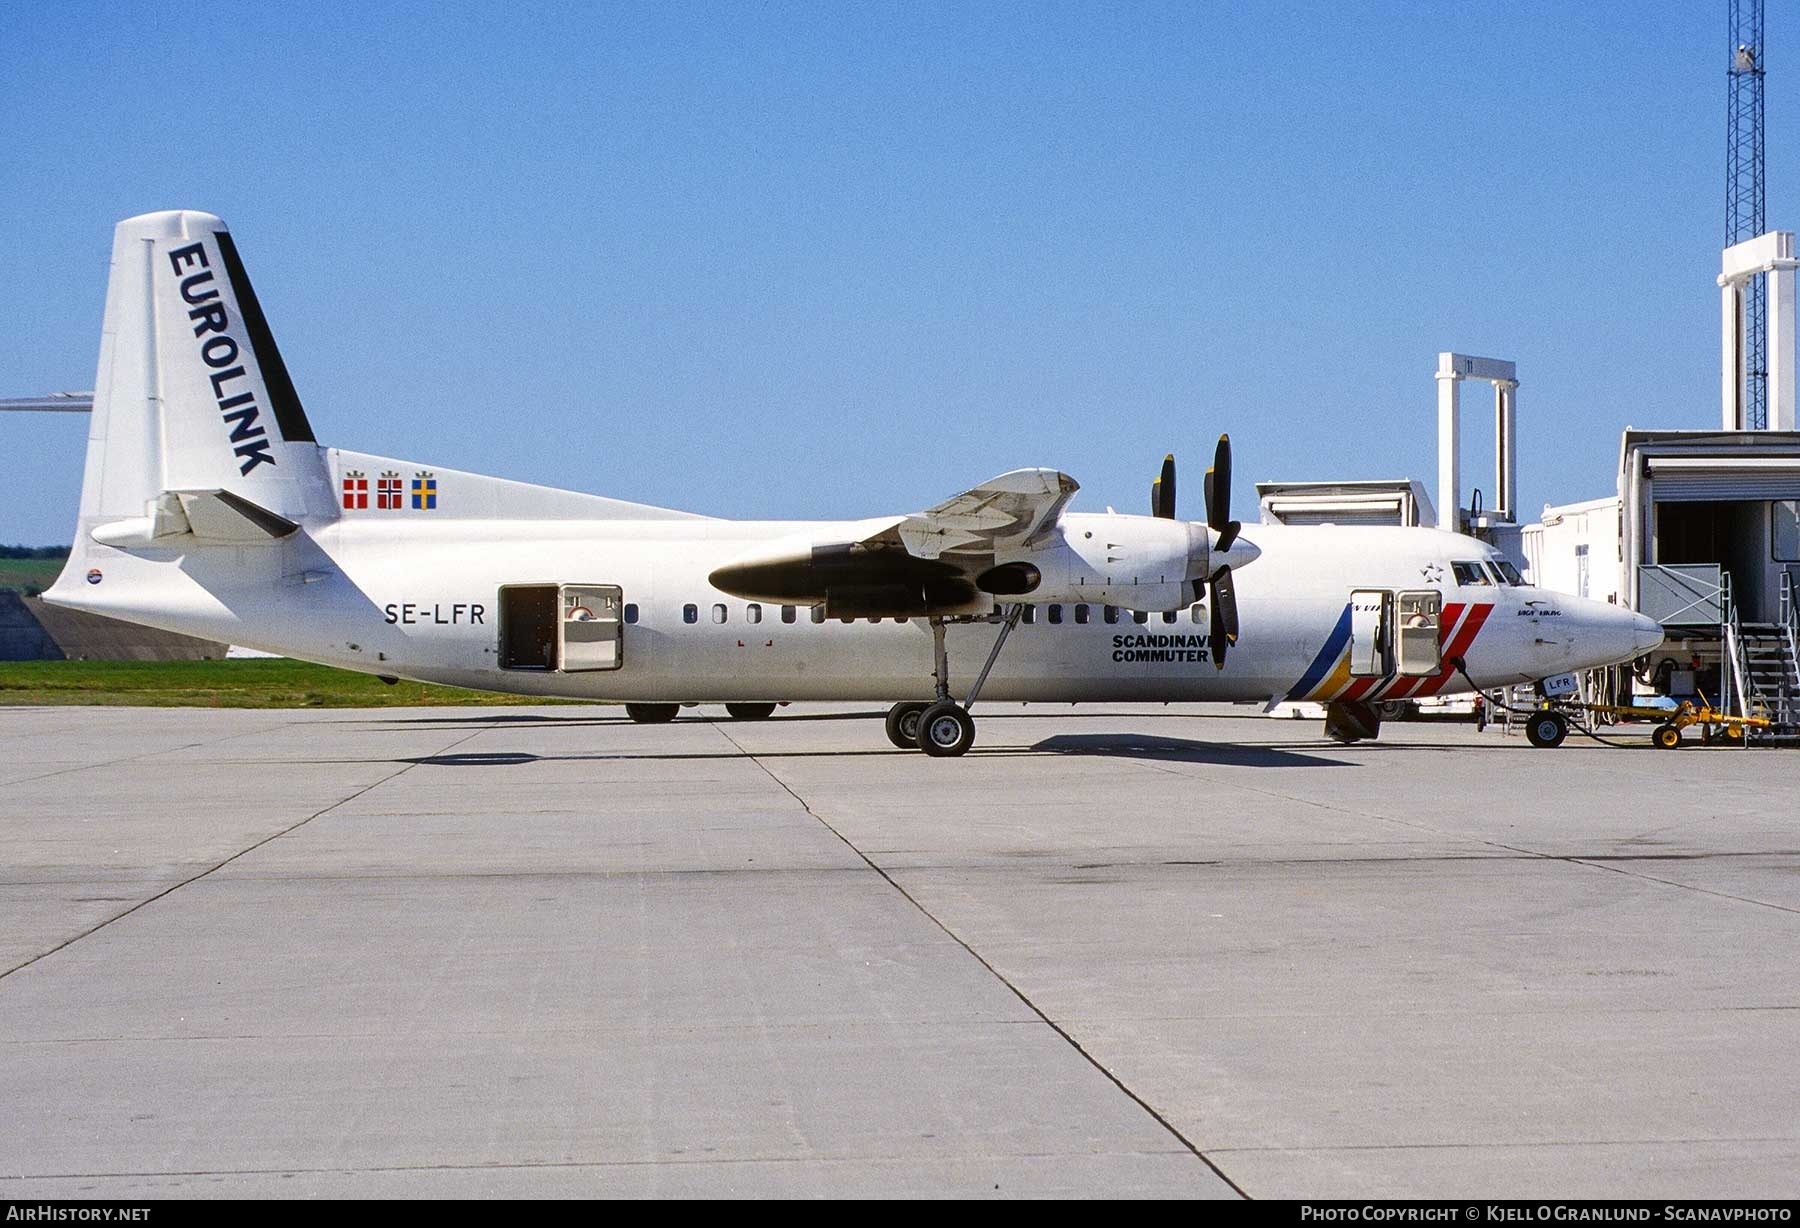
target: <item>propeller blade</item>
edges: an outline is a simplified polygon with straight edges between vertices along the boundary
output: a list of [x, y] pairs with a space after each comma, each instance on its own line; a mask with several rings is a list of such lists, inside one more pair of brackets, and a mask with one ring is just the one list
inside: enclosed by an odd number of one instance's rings
[[1208, 474], [1206, 486], [1208, 524], [1215, 530], [1224, 531], [1230, 522], [1231, 450], [1228, 434], [1222, 434], [1216, 447], [1214, 463]]
[[1174, 518], [1175, 512], [1176, 481], [1175, 462], [1173, 455], [1169, 454], [1165, 456], [1160, 475], [1152, 484], [1152, 515], [1159, 518]]
[[1209, 604], [1210, 616], [1210, 632], [1208, 642], [1212, 660], [1216, 669], [1223, 670], [1229, 642], [1226, 635], [1220, 606], [1216, 594]]
[[1222, 553], [1229, 550], [1241, 531], [1241, 522], [1235, 521], [1229, 521], [1223, 528], [1214, 549]]
[[1234, 586], [1230, 568], [1223, 568], [1214, 579], [1211, 585], [1214, 605], [1219, 613], [1226, 639], [1234, 645], [1239, 637], [1239, 623]]
[[1209, 646], [1215, 667], [1222, 671], [1229, 645], [1237, 643], [1239, 628], [1234, 588], [1229, 567], [1220, 569], [1211, 580], [1210, 625]]

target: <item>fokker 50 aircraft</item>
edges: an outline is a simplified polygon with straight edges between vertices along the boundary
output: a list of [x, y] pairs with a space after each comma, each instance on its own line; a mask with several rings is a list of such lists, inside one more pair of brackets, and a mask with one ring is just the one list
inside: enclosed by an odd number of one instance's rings
[[1660, 643], [1661, 627], [1624, 609], [1530, 588], [1498, 553], [1466, 536], [1423, 529], [1244, 525], [1232, 519], [1230, 447], [1222, 437], [1206, 483], [1206, 523], [1178, 519], [1173, 459], [1152, 486], [1152, 515], [1070, 512], [1077, 482], [1055, 469], [1016, 469], [912, 514], [829, 522], [734, 522], [319, 445], [225, 225], [212, 215], [174, 210], [130, 218], [116, 227], [76, 545], [48, 600], [121, 619], [374, 674], [533, 695], [624, 701], [636, 721], [668, 721], [683, 703], [724, 701], [735, 717], [763, 717], [787, 700], [892, 700], [886, 731], [896, 745], [954, 757], [971, 747], [976, 696], [1023, 701], [1316, 701], [1327, 705], [1327, 732], [1343, 741], [1375, 736], [1385, 704], [1622, 662]]

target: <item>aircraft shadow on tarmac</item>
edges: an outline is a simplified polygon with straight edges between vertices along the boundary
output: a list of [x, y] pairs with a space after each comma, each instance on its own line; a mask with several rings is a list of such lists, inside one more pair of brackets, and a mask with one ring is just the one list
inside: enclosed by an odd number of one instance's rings
[[[1124, 734], [1057, 735], [1026, 747], [977, 747], [972, 757], [1027, 756], [1048, 754], [1137, 759], [1243, 767], [1354, 767], [1351, 762], [1314, 753], [1299, 753], [1282, 747], [1220, 744], [1148, 735]], [[510, 766], [534, 763], [630, 760], [678, 760], [832, 758], [900, 755], [906, 752], [881, 748], [851, 750], [687, 752], [637, 752], [543, 755], [520, 751], [458, 752], [398, 759], [393, 762], [442, 767], [481, 767]]]
[[[530, 713], [502, 713], [448, 716], [368, 717], [356, 723], [397, 726], [463, 725], [571, 727], [591, 725], [613, 726], [633, 723], [623, 715], [596, 715], [591, 707], [565, 715]], [[813, 713], [781, 713], [759, 721], [745, 721], [702, 714], [678, 716], [677, 722], [746, 726], [799, 722], [880, 721], [886, 716], [886, 709], [869, 711]], [[991, 719], [1012, 721], [1025, 720], [1117, 720], [1121, 713], [1102, 709], [1090, 711], [1054, 710], [1048, 705], [1037, 711], [1007, 711], [991, 714]], [[1244, 720], [1243, 713], [1217, 713], [1170, 710], [1166, 712], [1129, 712], [1130, 720]]]
[[1354, 767], [1351, 762], [1314, 753], [1301, 753], [1275, 746], [1213, 743], [1154, 735], [1124, 733], [1100, 734], [1057, 735], [1037, 742], [1031, 748], [1034, 752], [1114, 758], [1131, 758], [1227, 766], [1256, 767]]
[[[625, 726], [635, 723], [626, 716], [597, 716], [583, 713], [566, 716], [534, 714], [398, 717], [372, 717], [356, 723], [399, 727], [428, 725], [483, 725], [499, 728], [514, 726], [532, 726], [566, 728], [588, 726]], [[676, 723], [745, 726], [761, 724], [850, 720], [877, 721], [884, 719], [885, 711], [870, 712], [785, 714], [756, 721], [746, 721], [706, 716], [679, 717]]]

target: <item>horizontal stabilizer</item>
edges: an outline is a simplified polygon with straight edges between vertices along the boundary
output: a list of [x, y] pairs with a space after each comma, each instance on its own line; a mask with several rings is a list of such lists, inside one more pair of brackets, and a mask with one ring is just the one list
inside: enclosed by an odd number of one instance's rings
[[179, 548], [196, 545], [246, 545], [278, 540], [297, 532], [298, 524], [226, 490], [192, 492], [166, 492], [150, 503], [145, 516], [110, 522], [95, 527], [90, 534], [98, 543], [121, 549], [144, 548]]
[[0, 412], [90, 412], [93, 405], [93, 392], [60, 392], [38, 397], [0, 399]]
[[226, 490], [194, 494], [184, 493], [178, 495], [194, 536], [203, 541], [250, 543], [287, 537], [298, 530], [298, 524]]

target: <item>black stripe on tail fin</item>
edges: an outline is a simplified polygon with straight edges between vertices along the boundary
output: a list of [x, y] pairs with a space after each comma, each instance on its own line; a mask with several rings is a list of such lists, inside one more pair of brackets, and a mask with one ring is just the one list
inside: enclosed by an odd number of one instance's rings
[[215, 235], [268, 395], [282, 437], [287, 441], [316, 443], [316, 439], [230, 233], [221, 229]]

